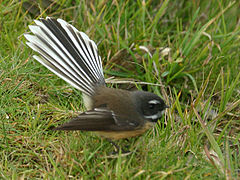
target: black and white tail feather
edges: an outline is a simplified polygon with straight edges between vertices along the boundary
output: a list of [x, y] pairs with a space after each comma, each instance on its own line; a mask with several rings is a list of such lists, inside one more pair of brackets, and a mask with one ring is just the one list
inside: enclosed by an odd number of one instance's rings
[[93, 95], [95, 86], [98, 85], [105, 85], [105, 83], [101, 61], [101, 58], [98, 54], [97, 45], [84, 33], [79, 31], [74, 27], [61, 19], [56, 19], [48, 17], [45, 19], [35, 20], [36, 25], [30, 25], [29, 28], [34, 35], [26, 34], [23, 36], [28, 40], [27, 45], [40, 54], [40, 56], [32, 56], [43, 65], [51, 71], [67, 82], [74, 87], [78, 89], [88, 96]]

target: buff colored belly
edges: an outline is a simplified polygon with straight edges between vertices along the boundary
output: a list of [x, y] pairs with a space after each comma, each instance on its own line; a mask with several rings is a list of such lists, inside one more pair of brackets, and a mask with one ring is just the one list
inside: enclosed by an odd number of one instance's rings
[[155, 123], [149, 122], [148, 122], [140, 129], [129, 131], [98, 131], [97, 133], [101, 136], [105, 138], [111, 139], [114, 140], [122, 139], [127, 138], [138, 136], [142, 134], [149, 129], [152, 128]]

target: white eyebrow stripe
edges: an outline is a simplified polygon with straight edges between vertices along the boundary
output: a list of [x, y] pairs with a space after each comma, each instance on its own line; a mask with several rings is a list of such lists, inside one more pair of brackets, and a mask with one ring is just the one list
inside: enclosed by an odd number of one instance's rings
[[161, 103], [157, 100], [156, 99], [148, 101], [149, 104], [159, 104]]

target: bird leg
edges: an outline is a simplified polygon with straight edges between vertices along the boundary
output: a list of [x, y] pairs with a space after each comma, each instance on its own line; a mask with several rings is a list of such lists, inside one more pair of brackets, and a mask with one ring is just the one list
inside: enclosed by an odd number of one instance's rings
[[107, 139], [108, 141], [109, 142], [113, 145], [116, 150], [116, 151], [111, 153], [111, 155], [114, 155], [119, 154], [120, 150], [121, 151], [121, 155], [126, 156], [132, 153], [131, 151], [125, 150], [121, 148], [114, 142], [110, 139]]

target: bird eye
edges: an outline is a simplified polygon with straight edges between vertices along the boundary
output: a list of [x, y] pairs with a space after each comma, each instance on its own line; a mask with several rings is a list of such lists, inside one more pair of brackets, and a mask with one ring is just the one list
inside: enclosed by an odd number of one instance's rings
[[148, 102], [148, 108], [152, 110], [155, 109], [156, 109], [156, 107], [160, 104], [158, 100], [151, 100], [149, 101]]
[[149, 103], [149, 109], [154, 109], [155, 108], [155, 104], [153, 104]]

